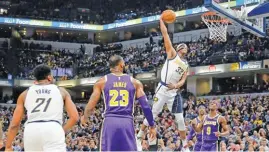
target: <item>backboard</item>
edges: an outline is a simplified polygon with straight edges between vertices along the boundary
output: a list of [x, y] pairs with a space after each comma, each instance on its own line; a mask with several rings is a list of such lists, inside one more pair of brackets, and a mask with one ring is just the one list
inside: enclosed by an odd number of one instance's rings
[[251, 18], [248, 17], [248, 13], [258, 6], [259, 6], [261, 0], [204, 0], [204, 6], [210, 11], [215, 12], [220, 16], [224, 18], [226, 18], [230, 20], [232, 24], [240, 26], [247, 31], [258, 36], [259, 37], [265, 37], [266, 35], [266, 30], [265, 17]]

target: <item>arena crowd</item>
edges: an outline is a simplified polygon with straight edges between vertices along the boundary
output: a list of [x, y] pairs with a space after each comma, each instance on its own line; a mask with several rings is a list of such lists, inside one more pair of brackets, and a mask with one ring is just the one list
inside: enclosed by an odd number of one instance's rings
[[[143, 72], [156, 71], [156, 69], [162, 66], [166, 58], [166, 54], [164, 50], [162, 42], [158, 43], [154, 42], [152, 44], [148, 44], [143, 47], [131, 47], [127, 49], [123, 49], [121, 46], [113, 48], [107, 49], [104, 51], [97, 51], [92, 55], [86, 53], [82, 50], [78, 48], [80, 51], [73, 52], [69, 50], [63, 49], [54, 50], [50, 45], [39, 44], [24, 42], [22, 46], [17, 51], [16, 55], [19, 61], [19, 71], [15, 78], [25, 79], [23, 78], [32, 79], [31, 69], [41, 63], [46, 63], [54, 69], [55, 73], [54, 75], [63, 79], [73, 79], [98, 76], [106, 74], [109, 72], [107, 59], [114, 54], [119, 54], [125, 59], [127, 73], [138, 74]], [[257, 37], [247, 33], [237, 37], [230, 35], [227, 42], [216, 42], [211, 40], [206, 37], [198, 39], [197, 41], [185, 42], [189, 46], [189, 51], [187, 58], [190, 66], [201, 66], [205, 65], [229, 63], [244, 61], [251, 61], [267, 59], [269, 58], [269, 41], [266, 39]], [[0, 68], [2, 69], [0, 75], [3, 78], [7, 78], [9, 71], [6, 69], [5, 64], [8, 59], [5, 55], [8, 51], [7, 46], [8, 46], [7, 42], [2, 44], [2, 48], [0, 52]]]
[[[221, 151], [268, 151], [269, 141], [268, 142], [269, 132], [269, 107], [268, 109], [269, 95], [267, 92], [262, 94], [256, 94], [238, 95], [226, 96], [221, 98], [221, 109], [220, 113], [227, 119], [230, 132], [230, 136], [221, 138]], [[104, 109], [103, 105], [99, 104], [91, 117], [87, 127], [83, 127], [78, 123], [70, 132], [66, 134], [67, 151], [98, 151], [99, 147], [99, 142], [100, 130], [102, 119], [101, 115]], [[143, 151], [155, 150], [162, 151], [180, 151], [182, 147], [180, 140], [178, 131], [175, 122], [175, 116], [169, 112], [166, 106], [156, 119], [157, 129], [159, 133], [158, 140], [156, 143], [151, 143], [147, 140], [147, 136], [144, 136], [141, 142], [141, 147]], [[197, 105], [202, 104], [208, 105], [210, 97], [196, 98], [191, 95], [185, 101], [184, 106], [187, 130], [190, 131], [190, 121], [197, 116]], [[4, 134], [3, 138], [5, 144], [5, 134], [11, 120], [14, 109], [13, 107], [5, 106], [1, 106], [0, 109], [1, 122], [3, 125]], [[136, 131], [138, 131], [140, 126], [144, 118], [142, 113], [142, 109], [136, 103], [134, 117]], [[19, 133], [13, 145], [14, 151], [23, 151], [23, 124]], [[194, 147], [195, 139], [189, 141], [190, 151]], [[82, 114], [82, 107], [77, 106], [79, 113]], [[24, 123], [27, 119], [25, 116], [22, 122]], [[67, 116], [65, 115], [65, 120], [67, 120]]]

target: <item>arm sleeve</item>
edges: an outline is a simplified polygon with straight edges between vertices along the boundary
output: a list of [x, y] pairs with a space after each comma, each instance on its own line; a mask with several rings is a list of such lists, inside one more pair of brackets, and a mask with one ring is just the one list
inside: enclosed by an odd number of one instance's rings
[[139, 102], [142, 108], [142, 109], [147, 121], [148, 121], [149, 125], [150, 126], [154, 126], [154, 120], [152, 112], [150, 107], [147, 101], [147, 99], [145, 95], [143, 96], [142, 96], [137, 99]]

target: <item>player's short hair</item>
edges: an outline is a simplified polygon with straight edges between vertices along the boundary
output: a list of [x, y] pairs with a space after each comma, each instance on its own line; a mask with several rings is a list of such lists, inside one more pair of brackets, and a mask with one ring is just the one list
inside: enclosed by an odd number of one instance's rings
[[187, 49], [187, 45], [184, 43], [182, 43], [176, 46], [176, 51], [179, 51], [183, 49]]
[[37, 81], [44, 80], [51, 74], [51, 70], [49, 66], [41, 64], [41, 65], [36, 66], [36, 68], [34, 70], [34, 77], [35, 77]]
[[121, 56], [117, 55], [112, 55], [114, 56], [111, 56], [109, 60], [109, 64], [110, 68], [115, 68], [117, 65], [118, 67], [118, 65], [122, 60], [123, 62], [123, 58]]

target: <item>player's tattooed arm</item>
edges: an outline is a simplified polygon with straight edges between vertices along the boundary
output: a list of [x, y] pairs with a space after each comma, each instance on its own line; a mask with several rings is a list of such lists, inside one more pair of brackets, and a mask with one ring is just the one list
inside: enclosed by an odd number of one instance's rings
[[72, 100], [70, 94], [63, 88], [59, 87], [59, 91], [60, 90], [64, 100], [65, 104], [64, 103], [65, 107], [65, 111], [66, 110], [69, 117], [68, 121], [66, 123], [63, 127], [64, 131], [66, 132], [72, 128], [78, 121], [79, 119], [79, 115], [75, 105]]
[[167, 28], [164, 23], [161, 17], [160, 22], [160, 28], [162, 33], [163, 39], [164, 37], [164, 41], [165, 49], [167, 54], [167, 58], [170, 59], [174, 58], [177, 54], [172, 44], [168, 33]]
[[138, 80], [132, 78], [132, 81], [136, 89], [136, 97], [142, 108], [142, 109], [147, 121], [148, 121], [150, 128], [149, 126], [149, 131], [150, 139], [153, 140], [157, 137], [156, 136], [157, 132], [156, 132], [154, 120], [152, 112], [150, 107], [148, 103], [147, 102], [147, 98], [143, 89], [143, 84]]
[[222, 116], [219, 118], [219, 122], [223, 130], [221, 133], [217, 133], [216, 136], [228, 136], [229, 134], [229, 130], [226, 119]]
[[12, 150], [12, 143], [17, 134], [20, 127], [20, 124], [24, 114], [24, 104], [27, 93], [27, 90], [20, 94], [20, 95], [17, 100], [17, 102], [15, 110], [12, 118], [13, 118], [8, 129], [6, 145], [6, 151], [8, 151]]
[[96, 105], [100, 99], [105, 82], [105, 78], [104, 77], [100, 79], [95, 83], [95, 84], [93, 88], [93, 93], [92, 93], [90, 98], [85, 108], [84, 113], [84, 117], [83, 115], [81, 120], [83, 124], [84, 121], [84, 123], [88, 121], [89, 116], [94, 112], [94, 109]]

